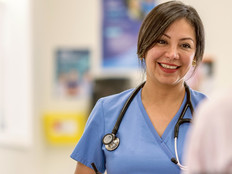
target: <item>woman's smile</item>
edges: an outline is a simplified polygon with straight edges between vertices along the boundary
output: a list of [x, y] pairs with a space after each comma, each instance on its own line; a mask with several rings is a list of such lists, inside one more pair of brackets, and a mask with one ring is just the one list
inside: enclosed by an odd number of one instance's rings
[[158, 62], [158, 66], [159, 65], [161, 70], [167, 73], [172, 73], [176, 72], [178, 68], [179, 68], [181, 67], [174, 64], [164, 63]]

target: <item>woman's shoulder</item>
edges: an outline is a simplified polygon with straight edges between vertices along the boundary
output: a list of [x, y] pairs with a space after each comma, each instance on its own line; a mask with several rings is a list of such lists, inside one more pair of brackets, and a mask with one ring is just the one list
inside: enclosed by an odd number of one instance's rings
[[197, 91], [193, 89], [190, 88], [191, 94], [193, 97], [198, 98], [207, 98], [207, 96], [203, 93], [199, 91]]
[[119, 104], [120, 106], [122, 103], [126, 103], [125, 102], [131, 94], [132, 90], [133, 91], [132, 87], [131, 89], [126, 90], [119, 93], [114, 94], [100, 98], [99, 101], [105, 106], [110, 106], [114, 105], [115, 106]]
[[128, 98], [131, 94], [133, 90], [134, 89], [129, 89], [122, 92], [104, 97], [100, 98], [97, 103], [95, 107], [93, 113], [95, 110], [96, 114], [95, 115], [99, 116], [107, 122], [106, 124], [105, 122], [105, 128], [106, 132], [110, 130], [115, 123], [116, 120], [121, 110], [126, 102]]
[[202, 101], [208, 98], [207, 97], [204, 93], [203, 93], [199, 91], [194, 90], [190, 88], [191, 96], [191, 100], [193, 104], [197, 105]]

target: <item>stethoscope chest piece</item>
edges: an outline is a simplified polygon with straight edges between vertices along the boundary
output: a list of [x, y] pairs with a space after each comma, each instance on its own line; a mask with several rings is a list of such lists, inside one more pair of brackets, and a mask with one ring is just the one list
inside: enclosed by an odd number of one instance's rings
[[120, 141], [119, 138], [118, 138], [114, 135], [116, 134], [110, 133], [108, 134], [107, 134], [103, 137], [102, 141], [105, 146], [105, 147], [108, 151], [112, 151], [116, 149], [119, 145]]

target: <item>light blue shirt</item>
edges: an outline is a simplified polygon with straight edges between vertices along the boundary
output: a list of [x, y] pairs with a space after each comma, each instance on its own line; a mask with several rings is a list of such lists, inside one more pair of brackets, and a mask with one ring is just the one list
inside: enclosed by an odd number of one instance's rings
[[[91, 168], [91, 163], [94, 162], [99, 171], [103, 173], [106, 169], [108, 174], [155, 174], [153, 173], [162, 174], [180, 174], [180, 168], [172, 162], [170, 158], [175, 157], [174, 146], [174, 128], [184, 106], [187, 98], [186, 94], [183, 102], [178, 112], [171, 121], [161, 137], [158, 134], [148, 116], [141, 100], [141, 89], [135, 97], [128, 108], [123, 118], [116, 136], [120, 139], [119, 147], [113, 151], [106, 150], [102, 141], [103, 136], [108, 133], [111, 133], [122, 107], [132, 92], [132, 89], [120, 93], [100, 99], [96, 104], [90, 115], [86, 124], [85, 130], [82, 136], [70, 157], [77, 161], [78, 161]], [[178, 140], [178, 150], [180, 161], [182, 161], [182, 152], [187, 131], [191, 125], [187, 123], [180, 125]], [[195, 109], [201, 100], [205, 98], [205, 95], [196, 91], [190, 89], [192, 105]], [[183, 118], [193, 118], [189, 108]]]

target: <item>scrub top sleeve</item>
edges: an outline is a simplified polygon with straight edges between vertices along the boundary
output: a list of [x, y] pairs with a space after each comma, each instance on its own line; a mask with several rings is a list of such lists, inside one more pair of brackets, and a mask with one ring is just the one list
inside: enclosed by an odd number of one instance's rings
[[104, 124], [104, 117], [102, 105], [103, 105], [103, 101], [101, 98], [96, 104], [89, 117], [86, 124], [84, 132], [82, 136], [71, 155], [71, 158], [82, 163], [83, 164], [91, 168], [92, 168], [91, 163], [95, 163], [95, 164], [97, 168], [100, 172], [104, 173], [105, 169], [105, 159], [104, 154], [102, 148], [102, 136], [103, 138], [105, 132], [104, 129], [105, 129]]

